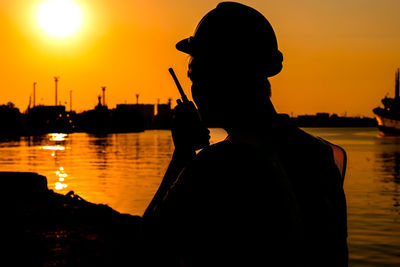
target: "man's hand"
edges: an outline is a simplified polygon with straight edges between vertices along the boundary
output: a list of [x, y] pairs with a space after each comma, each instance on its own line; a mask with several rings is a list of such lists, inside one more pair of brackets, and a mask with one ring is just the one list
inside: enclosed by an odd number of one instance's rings
[[172, 135], [176, 151], [182, 151], [193, 152], [204, 147], [209, 145], [209, 138], [210, 140], [209, 130], [205, 127], [201, 121], [197, 110], [192, 102], [183, 102], [178, 99], [178, 105], [174, 108], [172, 118]]

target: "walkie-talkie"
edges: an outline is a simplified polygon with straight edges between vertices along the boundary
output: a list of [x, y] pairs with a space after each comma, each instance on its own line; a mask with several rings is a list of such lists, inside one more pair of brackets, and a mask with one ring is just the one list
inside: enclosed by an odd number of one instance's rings
[[195, 150], [197, 150], [209, 145], [209, 141], [210, 137], [209, 134], [209, 130], [205, 127], [200, 119], [198, 111], [195, 106], [193, 102], [188, 100], [188, 99], [182, 88], [180, 83], [172, 68], [168, 68], [169, 71], [176, 85], [182, 98], [177, 100], [177, 106], [174, 110], [175, 114], [175, 124], [177, 124], [172, 127], [186, 127], [188, 130], [188, 134], [190, 134], [192, 138], [187, 136], [177, 137], [185, 140], [193, 139], [192, 145]]
[[179, 81], [176, 76], [174, 71], [173, 68], [169, 68], [168, 70], [170, 73], [177, 87], [182, 99], [182, 102], [189, 102], [189, 101], [182, 88]]

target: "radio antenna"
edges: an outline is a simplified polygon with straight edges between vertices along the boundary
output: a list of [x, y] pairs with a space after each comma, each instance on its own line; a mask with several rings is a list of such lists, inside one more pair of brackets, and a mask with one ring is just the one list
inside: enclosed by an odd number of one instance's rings
[[189, 101], [182, 88], [175, 74], [173, 69], [171, 68], [168, 69], [177, 87], [182, 98], [182, 101], [185, 102], [189, 102]]

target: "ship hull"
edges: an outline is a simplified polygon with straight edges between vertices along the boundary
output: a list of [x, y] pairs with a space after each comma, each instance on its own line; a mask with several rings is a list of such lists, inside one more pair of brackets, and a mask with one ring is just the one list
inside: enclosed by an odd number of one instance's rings
[[389, 118], [389, 116], [385, 116], [382, 114], [378, 114], [381, 112], [375, 112], [375, 109], [374, 111], [377, 122], [379, 131], [380, 131], [381, 135], [390, 136], [400, 136], [400, 119], [394, 118]]
[[379, 131], [382, 136], [400, 136], [400, 130], [399, 130], [395, 128], [383, 126], [378, 126]]
[[381, 100], [385, 108], [376, 107], [373, 111], [375, 115], [377, 121], [378, 127], [382, 135], [393, 135], [400, 136], [400, 69], [397, 69], [395, 77], [395, 97], [393, 98], [386, 97]]

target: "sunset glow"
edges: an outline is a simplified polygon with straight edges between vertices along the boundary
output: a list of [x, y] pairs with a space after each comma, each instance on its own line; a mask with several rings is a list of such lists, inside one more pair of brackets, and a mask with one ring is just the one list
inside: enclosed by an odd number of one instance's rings
[[38, 12], [39, 23], [44, 30], [50, 35], [56, 37], [65, 37], [69, 36], [73, 34], [78, 30], [81, 25], [82, 21], [82, 15], [81, 10], [77, 4], [69, 0], [48, 0], [40, 5]]
[[[139, 102], [148, 104], [167, 103], [170, 97], [174, 104], [179, 94], [168, 72], [168, 67], [173, 67], [187, 95], [191, 98], [190, 91], [191, 81], [186, 77], [188, 56], [174, 49], [176, 42], [193, 34], [197, 24], [203, 16], [217, 5], [219, 1], [167, 1], [151, 0], [147, 1], [105, 0], [88, 1], [82, 0], [15, 0], [0, 2], [0, 29], [3, 35], [0, 70], [3, 74], [2, 82], [4, 89], [0, 91], [0, 104], [12, 102], [22, 111], [26, 110], [33, 91], [32, 84], [36, 82], [36, 105], [54, 105], [54, 76], [60, 76], [58, 99], [68, 110], [71, 89], [73, 93], [73, 110], [80, 112], [94, 108], [102, 86], [107, 86], [106, 101], [110, 109], [121, 103], [136, 103], [136, 94], [140, 95]], [[271, 79], [272, 91], [272, 100], [278, 112], [296, 115], [325, 112], [351, 116], [373, 116], [372, 109], [377, 106], [385, 95], [392, 96], [394, 91], [394, 73], [400, 66], [400, 44], [398, 12], [400, 8], [400, 1], [316, 0], [298, 1], [289, 0], [253, 1], [241, 1], [257, 9], [268, 18], [276, 33], [279, 47], [284, 57], [282, 72]]]

